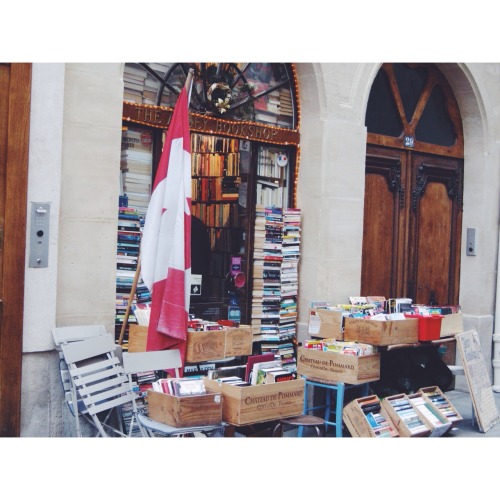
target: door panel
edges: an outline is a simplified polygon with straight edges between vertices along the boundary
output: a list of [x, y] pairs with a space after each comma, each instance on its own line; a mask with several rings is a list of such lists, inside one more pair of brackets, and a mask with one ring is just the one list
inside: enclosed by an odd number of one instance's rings
[[0, 64], [0, 286], [0, 437], [15, 437], [20, 435], [21, 384], [22, 364], [23, 319], [26, 221], [28, 146], [31, 79], [31, 64]]
[[369, 147], [366, 164], [363, 241], [361, 294], [393, 297], [400, 286], [401, 262], [400, 257], [406, 235], [402, 224], [404, 220], [405, 206], [405, 193], [403, 173], [405, 161], [404, 155], [399, 152], [386, 150], [375, 147]]
[[370, 283], [370, 295], [387, 295], [391, 287], [393, 252], [392, 243], [394, 230], [393, 223], [394, 219], [393, 194], [389, 191], [386, 180], [381, 175], [373, 174], [366, 175], [365, 220], [369, 219], [370, 223], [364, 226], [363, 241], [364, 245], [363, 256], [363, 282]]
[[445, 185], [437, 183], [432, 183], [427, 186], [426, 191], [420, 202], [418, 219], [419, 223], [417, 239], [417, 261], [415, 302], [422, 304], [442, 304], [448, 301], [448, 274], [449, 270], [451, 241], [450, 236], [451, 202], [447, 198]]
[[412, 190], [412, 215], [409, 220], [411, 240], [410, 262], [411, 266], [408, 292], [416, 303], [425, 304], [445, 304], [458, 303], [458, 294], [461, 223], [462, 203], [462, 164], [461, 160], [414, 155], [412, 162], [414, 188]]

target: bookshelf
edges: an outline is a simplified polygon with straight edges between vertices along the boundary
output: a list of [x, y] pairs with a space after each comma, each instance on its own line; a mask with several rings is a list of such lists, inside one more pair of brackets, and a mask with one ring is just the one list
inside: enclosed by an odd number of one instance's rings
[[258, 149], [256, 187], [256, 205], [283, 207], [287, 207], [288, 183], [288, 175], [289, 155], [286, 148], [276, 148], [265, 145], [260, 145]]
[[[191, 298], [192, 308], [195, 315], [201, 316], [199, 304], [218, 303], [220, 319], [227, 317], [226, 305], [228, 292], [227, 277], [230, 271], [231, 257], [240, 254], [244, 243], [244, 212], [239, 203], [240, 186], [242, 182], [242, 175], [240, 167], [240, 140], [221, 136], [192, 133], [191, 138], [192, 178], [192, 274], [202, 275], [201, 294]], [[246, 183], [246, 173], [243, 178]]]

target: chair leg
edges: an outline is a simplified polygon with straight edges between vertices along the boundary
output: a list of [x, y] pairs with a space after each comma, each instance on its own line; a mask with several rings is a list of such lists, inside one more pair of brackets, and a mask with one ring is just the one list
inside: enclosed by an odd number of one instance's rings
[[337, 390], [336, 413], [335, 428], [336, 426], [336, 437], [342, 437], [342, 431], [343, 411], [343, 407], [344, 395], [345, 387], [343, 383], [339, 383]]
[[281, 422], [279, 422], [274, 428], [272, 435], [272, 437], [283, 437], [283, 426]]
[[80, 426], [79, 415], [79, 410], [78, 405], [76, 388], [72, 382], [71, 386], [72, 402], [72, 408], [75, 419], [76, 432], [76, 436], [78, 437], [82, 437]]

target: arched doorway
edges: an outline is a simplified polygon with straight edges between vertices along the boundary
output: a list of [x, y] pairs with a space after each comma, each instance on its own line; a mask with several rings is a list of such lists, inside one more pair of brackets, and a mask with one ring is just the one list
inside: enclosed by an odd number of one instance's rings
[[460, 271], [460, 243], [462, 215], [463, 169], [463, 139], [462, 122], [457, 103], [447, 82], [436, 66], [431, 64], [388, 64], [382, 66], [374, 81], [367, 106], [366, 123], [368, 133], [365, 178], [365, 194], [361, 294], [391, 297], [407, 297], [420, 304], [457, 304], [459, 297]]

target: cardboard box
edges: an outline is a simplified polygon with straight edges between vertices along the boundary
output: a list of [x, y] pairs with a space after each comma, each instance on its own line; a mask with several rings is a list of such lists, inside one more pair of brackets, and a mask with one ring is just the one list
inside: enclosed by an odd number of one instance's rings
[[241, 426], [275, 420], [293, 416], [301, 415], [303, 411], [305, 380], [300, 378], [296, 380], [269, 384], [239, 387], [204, 378], [206, 388], [222, 392], [222, 413], [223, 421], [236, 426]]
[[188, 332], [187, 336], [186, 355], [186, 362], [190, 363], [203, 361], [224, 359], [228, 357], [248, 355], [252, 354], [253, 342], [253, 334], [250, 326], [242, 325], [238, 327], [227, 327], [221, 330], [204, 331], [196, 332]]
[[[415, 408], [406, 394], [396, 394], [382, 399], [382, 406], [385, 410], [398, 431], [401, 437], [426, 437], [430, 435], [432, 430], [430, 426], [423, 420], [419, 412]], [[391, 403], [396, 400], [402, 400], [410, 405], [418, 418], [419, 429], [413, 429], [408, 426], [403, 417], [402, 414], [397, 412]]]
[[202, 395], [186, 396], [180, 397], [151, 390], [147, 390], [148, 412], [149, 417], [154, 420], [175, 427], [186, 427], [212, 425], [216, 425], [222, 423], [222, 398], [220, 392], [207, 389], [207, 394]]
[[451, 423], [451, 429], [455, 428], [463, 419], [463, 418], [438, 386], [428, 386], [430, 387], [420, 388], [417, 392], [417, 394], [422, 394], [427, 399], [434, 404], [434, 405]]
[[322, 309], [310, 308], [309, 313], [308, 333], [312, 336], [322, 338], [333, 338], [337, 340], [343, 340], [343, 317], [342, 312], [326, 310]]
[[328, 383], [342, 382], [352, 384], [360, 384], [369, 382], [379, 380], [380, 376], [380, 353], [362, 356], [356, 356], [299, 347], [297, 355], [297, 373], [313, 380]]
[[355, 341], [380, 346], [386, 346], [400, 344], [408, 344], [418, 342], [418, 319], [411, 319], [382, 321], [360, 318], [354, 318], [346, 317], [344, 320], [344, 340], [349, 341]]
[[443, 315], [441, 326], [440, 337], [443, 337], [460, 333], [464, 331], [463, 320], [463, 314], [460, 312], [456, 313]]
[[[374, 395], [355, 399], [346, 405], [343, 410], [343, 421], [350, 432], [352, 437], [399, 437], [399, 433], [382, 405], [380, 399]], [[370, 423], [369, 419], [363, 410], [362, 407], [373, 403], [371, 402], [380, 404], [380, 409], [375, 412], [384, 419], [381, 429], [375, 429]]]

